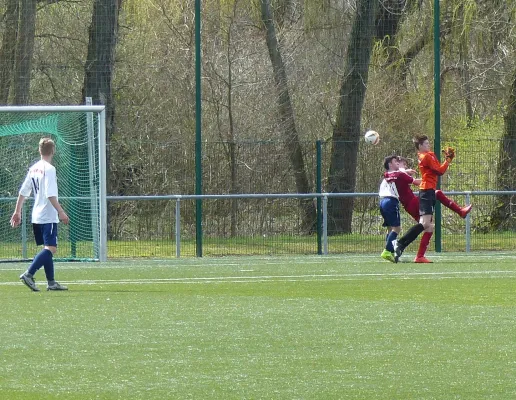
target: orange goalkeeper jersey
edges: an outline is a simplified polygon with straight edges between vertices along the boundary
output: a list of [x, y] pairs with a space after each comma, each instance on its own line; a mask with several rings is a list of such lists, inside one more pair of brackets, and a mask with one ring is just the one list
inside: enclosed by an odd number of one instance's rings
[[444, 174], [448, 168], [449, 164], [447, 160], [441, 165], [437, 157], [434, 152], [427, 152], [425, 153], [418, 153], [418, 163], [422, 181], [419, 187], [421, 189], [436, 189], [437, 187], [438, 177]]

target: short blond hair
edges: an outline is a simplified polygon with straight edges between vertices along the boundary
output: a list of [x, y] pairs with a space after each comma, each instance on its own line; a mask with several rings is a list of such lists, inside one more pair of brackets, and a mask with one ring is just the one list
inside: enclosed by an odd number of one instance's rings
[[54, 154], [55, 150], [55, 144], [53, 140], [49, 138], [41, 138], [39, 142], [39, 151], [42, 156], [49, 156]]

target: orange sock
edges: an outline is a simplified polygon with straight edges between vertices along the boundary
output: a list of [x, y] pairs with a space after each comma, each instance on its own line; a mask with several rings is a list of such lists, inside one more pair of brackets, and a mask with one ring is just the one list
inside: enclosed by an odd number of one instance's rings
[[417, 258], [422, 257], [424, 257], [427, 249], [429, 245], [433, 232], [424, 232], [420, 242], [419, 248], [417, 254]]

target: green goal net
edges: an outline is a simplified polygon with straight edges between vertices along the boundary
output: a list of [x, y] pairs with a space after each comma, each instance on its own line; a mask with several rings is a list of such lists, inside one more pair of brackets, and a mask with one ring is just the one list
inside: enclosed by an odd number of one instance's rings
[[2, 160], [0, 171], [0, 208], [4, 229], [0, 230], [0, 261], [13, 261], [32, 258], [40, 250], [34, 243], [31, 221], [32, 198], [26, 201], [23, 211], [21, 227], [11, 228], [9, 221], [15, 206], [19, 188], [30, 166], [40, 159], [37, 146], [41, 137], [50, 137], [56, 142], [56, 152], [52, 163], [56, 167], [60, 202], [70, 218], [70, 223], [66, 225], [61, 223], [58, 227], [58, 249], [57, 258], [71, 260], [102, 260], [106, 259], [105, 242], [105, 121], [104, 106], [28, 106], [26, 107], [0, 107], [0, 156]]

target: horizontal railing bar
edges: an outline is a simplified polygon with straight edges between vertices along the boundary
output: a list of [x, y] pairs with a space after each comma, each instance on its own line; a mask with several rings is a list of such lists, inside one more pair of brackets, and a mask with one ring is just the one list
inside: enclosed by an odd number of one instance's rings
[[40, 112], [100, 112], [104, 111], [105, 107], [104, 105], [93, 105], [89, 106], [83, 105], [77, 105], [73, 106], [8, 106], [0, 107], [0, 112], [31, 112], [35, 113]]
[[[151, 200], [177, 200], [200, 199], [225, 199], [238, 198], [242, 199], [249, 198], [253, 199], [268, 198], [322, 198], [326, 197], [330, 198], [335, 197], [376, 197], [379, 193], [326, 193], [276, 193], [256, 194], [218, 194], [196, 195], [140, 195], [118, 196], [105, 196], [108, 201], [128, 201]], [[516, 191], [465, 191], [461, 192], [457, 191], [443, 191], [447, 195], [461, 195], [465, 196], [490, 195], [516, 195]], [[91, 200], [91, 197], [77, 196], [59, 196], [60, 200]], [[9, 202], [16, 201], [18, 197], [0, 197], [0, 202]], [[413, 192], [417, 195], [418, 192]]]
[[[106, 196], [107, 200], [117, 201], [130, 200], [167, 200], [200, 199], [222, 199], [241, 198], [239, 199], [250, 198], [254, 199], [259, 198], [301, 198], [348, 197], [378, 197], [378, 193], [324, 193], [282, 193], [252, 194], [217, 194], [195, 195], [163, 195], [141, 196]], [[445, 194], [450, 195], [516, 195], [516, 191], [485, 191], [473, 192], [467, 191], [461, 192], [449, 191], [444, 191]]]

